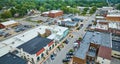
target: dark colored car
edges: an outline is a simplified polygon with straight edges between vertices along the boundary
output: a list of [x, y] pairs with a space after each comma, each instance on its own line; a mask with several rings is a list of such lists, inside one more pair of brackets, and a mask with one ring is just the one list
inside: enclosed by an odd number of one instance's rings
[[5, 37], [7, 37], [11, 35], [11, 34], [4, 32], [3, 35]]
[[51, 60], [54, 60], [55, 59], [54, 55], [51, 55]]
[[92, 24], [87, 25], [90, 26], [92, 26]]
[[71, 59], [73, 57], [71, 55], [67, 55], [66, 57], [67, 59]]
[[74, 53], [73, 52], [69, 52], [65, 55], [74, 55]]
[[5, 32], [1, 31], [0, 32], [0, 36], [3, 36], [3, 33]]
[[63, 62], [69, 62], [71, 60], [66, 58], [61, 61]]
[[68, 40], [63, 41], [67, 44], [69, 43]]
[[80, 27], [83, 27], [83, 24], [81, 24]]

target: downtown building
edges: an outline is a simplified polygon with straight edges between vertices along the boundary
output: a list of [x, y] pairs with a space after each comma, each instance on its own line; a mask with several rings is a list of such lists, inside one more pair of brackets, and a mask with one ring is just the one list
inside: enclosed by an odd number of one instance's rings
[[120, 22], [110, 22], [106, 20], [97, 20], [97, 22], [96, 26], [93, 26], [89, 29], [101, 32], [108, 32], [113, 34], [120, 35]]
[[90, 28], [91, 30], [96, 31], [108, 33], [112, 33], [112, 56], [118, 58], [120, 58], [120, 39], [119, 41], [120, 37], [120, 23], [118, 22], [110, 22], [103, 20], [98, 20], [97, 25]]
[[12, 27], [14, 27], [20, 24], [20, 23], [17, 22], [13, 20], [9, 20], [11, 21], [8, 21], [0, 23], [0, 29]]
[[119, 22], [120, 20], [120, 10], [109, 10], [105, 18], [105, 19], [110, 21]]
[[[46, 62], [47, 59], [49, 59], [50, 55], [54, 53], [56, 53], [57, 46], [60, 45], [62, 40], [67, 36], [69, 31], [68, 28], [64, 27], [56, 26], [55, 25], [49, 26], [44, 26], [42, 25], [30, 30], [16, 36], [10, 38], [1, 42], [0, 45], [0, 49], [1, 47], [0, 52], [1, 50], [0, 54], [0, 58], [3, 58], [3, 56], [9, 53], [10, 53], [22, 59], [27, 60], [27, 63], [30, 64], [44, 64], [42, 63]], [[1, 60], [5, 60], [7, 59], [3, 59]], [[12, 64], [14, 64], [13, 62]]]
[[63, 11], [61, 10], [53, 10], [45, 12], [44, 12], [40, 15], [45, 16], [47, 16], [53, 18], [58, 17], [63, 15]]
[[[92, 64], [100, 63], [105, 64], [107, 64], [105, 63], [110, 64], [111, 60], [111, 54], [112, 50], [111, 52], [112, 44], [112, 38], [111, 40], [112, 37], [110, 33], [104, 33], [93, 31], [89, 31], [87, 32], [86, 32], [85, 36], [84, 36], [79, 48], [77, 49], [79, 50], [75, 51], [75, 55], [73, 57], [71, 61], [71, 64], [83, 64], [94, 63]], [[101, 53], [102, 50], [100, 49], [103, 49], [103, 47], [105, 52], [103, 52]]]

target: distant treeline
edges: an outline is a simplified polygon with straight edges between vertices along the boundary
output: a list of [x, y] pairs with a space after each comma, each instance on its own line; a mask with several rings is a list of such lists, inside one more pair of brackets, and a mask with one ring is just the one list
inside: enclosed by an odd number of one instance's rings
[[[8, 10], [6, 11], [5, 11], [2, 13], [0, 15], [1, 18], [5, 18], [8, 17], [6, 18], [12, 17], [15, 15], [13, 14], [19, 13], [20, 16], [25, 16], [23, 15], [27, 14], [27, 12], [31, 9], [36, 9], [41, 11], [41, 12], [50, 10], [55, 9], [63, 9], [64, 12], [64, 9], [67, 14], [66, 10], [66, 6], [68, 6], [73, 7], [67, 10], [71, 10], [68, 12], [76, 12], [74, 11], [79, 12], [79, 11], [75, 9], [77, 6], [82, 6], [87, 7], [94, 6], [99, 7], [106, 6], [108, 5], [106, 1], [107, 0], [0, 0], [0, 10], [4, 9], [2, 10]], [[113, 0], [116, 2], [120, 1], [120, 0]], [[5, 16], [8, 15], [10, 16]]]

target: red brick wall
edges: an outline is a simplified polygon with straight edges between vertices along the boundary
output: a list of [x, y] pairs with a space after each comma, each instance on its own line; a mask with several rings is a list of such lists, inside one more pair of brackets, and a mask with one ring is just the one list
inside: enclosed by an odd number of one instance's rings
[[75, 57], [73, 57], [72, 60], [72, 64], [76, 63], [79, 64], [86, 64], [86, 60], [84, 59], [85, 60]]
[[120, 21], [120, 17], [106, 17], [106, 20], [116, 21]]
[[0, 29], [5, 28], [5, 26], [1, 24], [0, 25]]
[[55, 18], [56, 17], [63, 15], [63, 11], [59, 11], [61, 12], [53, 13], [49, 13], [49, 17]]

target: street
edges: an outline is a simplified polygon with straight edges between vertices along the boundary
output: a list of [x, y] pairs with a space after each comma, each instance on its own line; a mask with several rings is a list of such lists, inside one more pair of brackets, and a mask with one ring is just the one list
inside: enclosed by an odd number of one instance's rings
[[[67, 37], [67, 40], [70, 42], [68, 44], [64, 44], [64, 48], [61, 49], [61, 51], [58, 51], [56, 56], [55, 57], [54, 61], [53, 59], [52, 61], [49, 57], [49, 61], [48, 59], [44, 64], [59, 64], [57, 63], [62, 64], [63, 64], [62, 60], [65, 59], [66, 55], [66, 52], [67, 54], [69, 50], [72, 49], [73, 49], [74, 42], [80, 37], [83, 37], [85, 35], [86, 31], [85, 31], [88, 25], [91, 24], [92, 24], [92, 20], [96, 19], [95, 18], [95, 14], [97, 13], [94, 14], [89, 17], [90, 16], [78, 16], [78, 18], [82, 18], [85, 20], [81, 23], [83, 23], [83, 27], [79, 30], [75, 30], [75, 27], [72, 32], [68, 33], [73, 36], [73, 38], [69, 37]], [[28, 24], [28, 22], [26, 22], [23, 20], [27, 18], [28, 17], [18, 20], [19, 21], [24, 24], [26, 24], [30, 25], [33, 24], [34, 24], [36, 27], [37, 23], [29, 22], [30, 23]], [[56, 17], [55, 19], [51, 19], [49, 22], [43, 23], [41, 24], [47, 25], [52, 22], [56, 19], [57, 19]], [[37, 14], [36, 16], [38, 16]]]
[[92, 23], [91, 20], [92, 20], [96, 17], [95, 16], [96, 13], [94, 14], [93, 15], [89, 17], [84, 19], [83, 23], [84, 25], [80, 30], [71, 32], [70, 34], [73, 35], [73, 38], [68, 37], [67, 39], [69, 42], [69, 43], [64, 45], [64, 49], [63, 47], [62, 50], [58, 52], [57, 51], [57, 55], [54, 60], [52, 60], [46, 63], [51, 64], [59, 64], [57, 63], [62, 64], [63, 64], [62, 60], [65, 59], [66, 55], [67, 52], [71, 49], [73, 49], [73, 45], [74, 41], [76, 41], [79, 37], [83, 37], [86, 32], [85, 30], [88, 25]]

